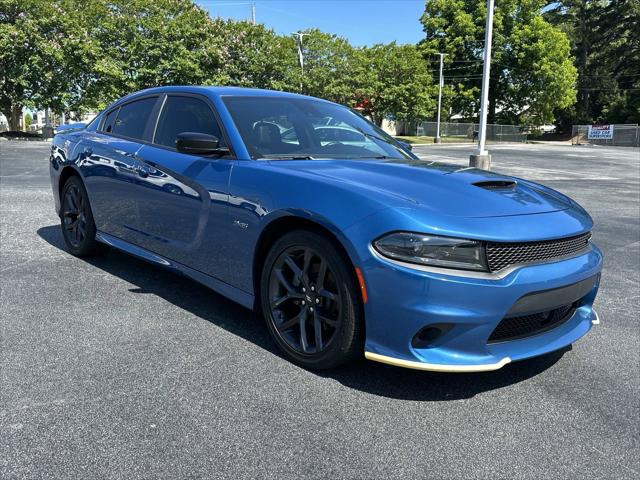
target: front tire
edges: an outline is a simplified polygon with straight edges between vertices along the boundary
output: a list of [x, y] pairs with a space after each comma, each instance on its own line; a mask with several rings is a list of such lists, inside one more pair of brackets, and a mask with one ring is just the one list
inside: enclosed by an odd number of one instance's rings
[[87, 193], [83, 183], [78, 176], [71, 176], [66, 182], [62, 190], [61, 203], [61, 225], [63, 236], [67, 249], [72, 255], [80, 257], [93, 255], [102, 253], [106, 248], [95, 239], [96, 233], [96, 228], [91, 209]]
[[280, 349], [294, 362], [307, 368], [316, 369], [333, 368], [363, 354], [363, 332], [360, 299], [350, 264], [340, 253], [331, 241], [319, 234], [308, 231], [295, 231], [285, 235], [274, 244], [266, 258], [262, 272], [260, 294], [262, 309], [269, 332]]

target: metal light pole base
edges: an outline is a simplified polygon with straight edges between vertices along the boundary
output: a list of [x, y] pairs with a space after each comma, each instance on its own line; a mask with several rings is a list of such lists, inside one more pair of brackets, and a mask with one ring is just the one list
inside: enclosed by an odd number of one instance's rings
[[434, 142], [434, 143], [438, 144], [441, 143], [441, 138], [439, 137], [435, 137]]
[[487, 154], [483, 154], [479, 155], [475, 154], [470, 155], [470, 159], [469, 163], [470, 167], [473, 167], [486, 170], [491, 170], [491, 155]]

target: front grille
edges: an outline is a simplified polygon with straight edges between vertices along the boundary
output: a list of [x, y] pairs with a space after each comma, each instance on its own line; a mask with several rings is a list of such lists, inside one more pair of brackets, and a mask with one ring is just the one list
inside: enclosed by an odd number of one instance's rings
[[552, 240], [531, 242], [506, 243], [488, 242], [486, 246], [486, 252], [488, 265], [490, 272], [495, 272], [512, 265], [532, 263], [540, 262], [573, 254], [579, 252], [587, 247], [591, 232], [576, 236]]
[[578, 304], [574, 303], [551, 310], [534, 314], [505, 318], [497, 326], [489, 338], [487, 343], [494, 343], [522, 338], [538, 334], [560, 325], [572, 317]]

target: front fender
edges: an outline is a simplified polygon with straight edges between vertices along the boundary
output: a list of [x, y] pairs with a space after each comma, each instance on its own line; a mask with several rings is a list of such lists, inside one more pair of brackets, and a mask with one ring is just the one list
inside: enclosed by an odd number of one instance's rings
[[[251, 293], [254, 289], [253, 276], [253, 256], [263, 233], [273, 222], [285, 217], [300, 218], [317, 224], [331, 232], [343, 246], [354, 265], [358, 265], [360, 260], [357, 254], [357, 247], [344, 232], [351, 226], [377, 211], [387, 207], [383, 203], [356, 190], [350, 190], [343, 184], [324, 181], [316, 177], [312, 179], [299, 171], [276, 168], [268, 162], [240, 160], [234, 167], [231, 174], [229, 192], [229, 261], [228, 283]], [[247, 258], [247, 252], [252, 252], [250, 262]]]

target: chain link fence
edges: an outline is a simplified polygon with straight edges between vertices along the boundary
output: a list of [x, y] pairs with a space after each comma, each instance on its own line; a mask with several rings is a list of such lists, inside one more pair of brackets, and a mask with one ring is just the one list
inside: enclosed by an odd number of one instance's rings
[[[459, 123], [441, 122], [440, 127], [440, 135], [443, 140], [470, 143], [478, 142], [479, 123]], [[488, 124], [486, 138], [487, 142], [494, 143], [526, 143], [527, 139], [527, 135], [525, 131], [525, 127], [513, 125]], [[423, 122], [416, 125], [416, 130], [415, 135], [422, 136], [430, 136], [435, 137], [437, 129], [437, 122]]]
[[571, 139], [573, 145], [586, 145], [590, 144], [595, 145], [623, 146], [636, 147], [640, 147], [640, 127], [636, 124], [632, 125], [626, 124], [613, 124], [612, 138], [589, 138], [589, 125], [573, 125]]

